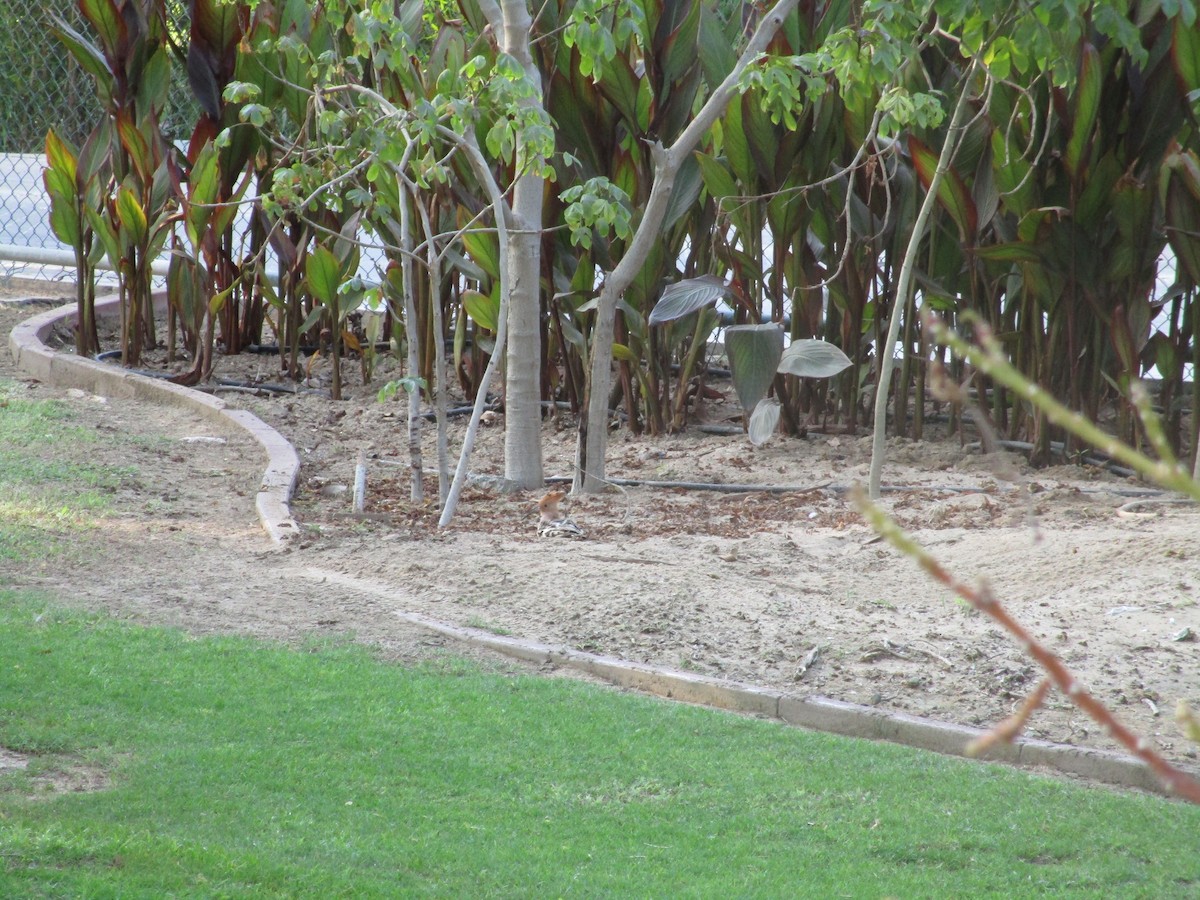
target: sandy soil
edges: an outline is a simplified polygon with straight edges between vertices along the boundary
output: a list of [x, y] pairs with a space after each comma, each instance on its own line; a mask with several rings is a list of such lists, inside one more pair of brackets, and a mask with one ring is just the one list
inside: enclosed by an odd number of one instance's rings
[[[698, 432], [651, 440], [614, 434], [608, 474], [627, 478], [809, 487], [782, 495], [632, 487], [573, 501], [570, 514], [588, 533], [583, 541], [537, 538], [535, 494], [504, 494], [485, 479], [467, 490], [453, 527], [438, 533], [433, 505], [408, 501], [404, 401], [380, 402], [374, 397], [386, 367], [364, 388], [350, 363], [350, 400], [331, 402], [321, 373], [297, 394], [222, 393], [284, 432], [297, 447], [304, 464], [294, 510], [304, 531], [288, 552], [272, 552], [255, 528], [252, 499], [262, 463], [246, 441], [152, 407], [67, 394], [21, 380], [19, 390], [63, 399], [78, 420], [100, 429], [149, 435], [160, 449], [134, 461], [139, 473], [103, 532], [104, 567], [86, 559], [56, 559], [6, 576], [145, 621], [295, 640], [346, 633], [404, 661], [464, 650], [398, 622], [389, 611], [414, 611], [446, 621], [769, 686], [987, 727], [1012, 712], [1040, 678], [1035, 666], [991, 621], [967, 608], [868, 530], [845, 491], [867, 473], [869, 437], [813, 435], [752, 448], [744, 438]], [[1067, 466], [1034, 471], [1018, 455], [984, 457], [952, 435], [921, 443], [890, 440], [884, 505], [961, 579], [986, 579], [1012, 614], [1065, 660], [1089, 688], [1168, 756], [1194, 768], [1197, 748], [1184, 741], [1171, 717], [1178, 699], [1200, 706], [1200, 570], [1195, 537], [1200, 515], [1193, 507], [1146, 501], [1148, 486], [1095, 468]], [[1054, 694], [1027, 729], [1032, 736], [1100, 748], [1114, 745], [1062, 697]], [[566, 414], [545, 424], [547, 474], [569, 476], [575, 431]], [[262, 356], [221, 362], [218, 375], [244, 382], [284, 383], [276, 358]], [[503, 417], [480, 435], [472, 471], [501, 475]], [[352, 516], [349, 491], [359, 450], [369, 460], [367, 515]], [[707, 402], [699, 417], [726, 423], [737, 411], [733, 398]], [[336, 572], [387, 586], [387, 599], [330, 580]], [[432, 427], [423, 441], [427, 466], [435, 460]], [[21, 315], [4, 308], [0, 328], [4, 334]], [[129, 447], [118, 443], [112, 463], [128, 464]], [[17, 378], [4, 351], [0, 377]]]

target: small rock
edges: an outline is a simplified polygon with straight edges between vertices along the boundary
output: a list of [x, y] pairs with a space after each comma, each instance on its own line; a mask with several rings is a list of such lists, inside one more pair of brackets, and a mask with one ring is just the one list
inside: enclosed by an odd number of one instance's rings
[[226, 439], [220, 437], [199, 435], [192, 435], [181, 438], [181, 442], [190, 443], [227, 444]]

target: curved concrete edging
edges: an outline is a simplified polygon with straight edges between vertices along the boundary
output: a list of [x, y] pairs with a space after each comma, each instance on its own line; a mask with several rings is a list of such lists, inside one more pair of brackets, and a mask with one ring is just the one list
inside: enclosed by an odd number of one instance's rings
[[[221, 427], [241, 429], [261, 446], [267, 457], [267, 464], [256, 498], [256, 510], [260, 523], [272, 542], [281, 546], [300, 531], [290, 512], [290, 502], [299, 471], [299, 459], [294, 448], [281, 434], [249, 412], [231, 407], [218, 398], [165, 381], [123, 370], [97, 361], [50, 349], [44, 342], [56, 324], [76, 315], [76, 306], [69, 304], [32, 317], [14, 328], [8, 341], [16, 366], [42, 382], [61, 388], [76, 388], [116, 398], [138, 399], [188, 410]], [[96, 317], [115, 314], [119, 307], [119, 297], [113, 295], [96, 299]], [[156, 306], [165, 306], [165, 294], [155, 296]]]
[[[790, 725], [852, 737], [880, 740], [963, 758], [969, 742], [985, 734], [984, 730], [812, 695], [806, 696], [620, 659], [444, 623], [416, 613], [392, 611], [397, 618], [436, 633], [537, 665], [552, 664], [584, 672], [615, 684], [673, 700], [776, 719]], [[1122, 753], [1020, 737], [1012, 743], [996, 743], [981, 759], [1024, 767], [1045, 767], [1105, 784], [1170, 795], [1144, 761]], [[397, 590], [386, 585], [329, 570], [308, 568], [302, 574], [370, 595], [393, 598]]]
[[[589, 674], [620, 686], [683, 702], [769, 717], [796, 726], [848, 736], [881, 740], [953, 756], [964, 756], [968, 742], [985, 734], [983, 730], [811, 695], [806, 697], [767, 688], [623, 660], [466, 627], [455, 626], [414, 613], [392, 611], [401, 620], [462, 642], [535, 664], [553, 664]], [[9, 345], [17, 366], [39, 380], [58, 387], [74, 387], [114, 397], [141, 399], [187, 409], [218, 425], [242, 428], [261, 446], [269, 459], [255, 503], [260, 521], [272, 541], [280, 545], [299, 532], [289, 507], [300, 464], [294, 448], [280, 433], [247, 411], [229, 408], [223, 401], [190, 389], [47, 348], [44, 341], [55, 324], [76, 314], [73, 303], [36, 316], [13, 328]], [[1027, 767], [1042, 766], [1102, 783], [1164, 794], [1169, 793], [1144, 762], [1127, 754], [1019, 737], [1014, 743], [997, 743], [985, 756], [985, 760]], [[396, 589], [370, 581], [323, 569], [306, 569], [307, 574], [370, 595], [391, 598]], [[97, 315], [111, 312], [119, 303], [114, 296], [96, 300]]]

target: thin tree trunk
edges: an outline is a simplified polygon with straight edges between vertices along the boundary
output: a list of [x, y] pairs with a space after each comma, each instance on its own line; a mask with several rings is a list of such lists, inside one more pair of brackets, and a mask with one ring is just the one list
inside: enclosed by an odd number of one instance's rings
[[435, 380], [433, 391], [436, 425], [436, 453], [438, 469], [439, 502], [444, 506], [450, 489], [448, 445], [448, 428], [446, 378], [447, 371], [444, 336], [444, 319], [441, 298], [441, 257], [435, 245], [435, 235], [430, 214], [419, 201], [419, 196], [414, 185], [410, 185], [414, 202], [421, 216], [425, 234], [426, 262], [433, 323]]
[[738, 81], [747, 66], [765, 50], [787, 16], [798, 4], [798, 0], [780, 0], [764, 17], [733, 69], [715, 90], [675, 142], [667, 149], [657, 142], [650, 148], [655, 171], [651, 191], [637, 229], [626, 253], [602, 284], [592, 337], [589, 374], [578, 429], [573, 492], [597, 492], [604, 486], [608, 428], [608, 398], [611, 384], [612, 350], [617, 303], [645, 263], [664, 221], [676, 174], [684, 161], [721, 116], [736, 93]]
[[[401, 276], [407, 346], [407, 369], [409, 378], [415, 378], [419, 374], [420, 362], [416, 306], [414, 298], [412, 225], [409, 207], [410, 199], [404, 183], [399, 183], [398, 188], [400, 212], [401, 247]], [[411, 480], [410, 498], [415, 504], [424, 501], [423, 472], [420, 435], [422, 418], [420, 408], [420, 387], [414, 384], [408, 394], [408, 438]]]
[[[500, 306], [493, 352], [479, 382], [471, 417], [469, 421], [453, 479], [439, 519], [439, 529], [448, 526], [453, 517], [459, 499], [466, 483], [468, 465], [486, 402], [486, 395], [499, 362], [506, 348], [510, 291], [508, 267], [502, 265], [500, 271]], [[488, 194], [496, 225], [501, 259], [506, 259], [509, 252], [509, 211], [503, 196], [484, 159], [473, 136], [469, 134], [465, 136], [454, 136], [461, 141], [467, 159]]]
[[894, 349], [899, 329], [899, 324], [911, 290], [916, 259], [925, 230], [935, 204], [940, 184], [949, 168], [955, 154], [971, 96], [970, 83], [978, 69], [977, 61], [973, 61], [965, 77], [962, 90], [952, 116], [936, 169], [914, 223], [901, 268], [886, 337], [877, 351], [879, 365], [874, 414], [874, 428], [869, 479], [869, 495], [872, 500], [878, 500], [881, 493], [881, 475], [886, 434], [886, 416], [888, 389], [894, 365]]

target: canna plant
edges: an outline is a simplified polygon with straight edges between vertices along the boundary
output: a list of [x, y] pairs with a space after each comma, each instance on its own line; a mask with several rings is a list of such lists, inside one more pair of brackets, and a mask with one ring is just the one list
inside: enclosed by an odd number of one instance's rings
[[47, 166], [42, 177], [50, 200], [50, 225], [55, 236], [73, 249], [76, 268], [76, 309], [75, 350], [79, 356], [88, 356], [100, 351], [95, 316], [95, 265], [104, 247], [98, 243], [88, 210], [98, 213], [109, 179], [108, 165], [110, 140], [105, 133], [107, 123], [94, 128], [86, 141], [81, 152], [51, 129], [46, 138]]
[[152, 264], [170, 235], [174, 184], [179, 183], [175, 152], [162, 133], [159, 120], [167, 101], [171, 66], [169, 37], [162, 0], [79, 0], [80, 11], [97, 36], [94, 44], [60, 18], [56, 19], [55, 34], [81, 66], [92, 76], [110, 127], [100, 133], [108, 138], [106, 169], [111, 176], [96, 209], [86, 203], [82, 208], [95, 236], [118, 275], [122, 317], [121, 346], [123, 365], [137, 365], [144, 346], [155, 342], [154, 313], [151, 302]]

